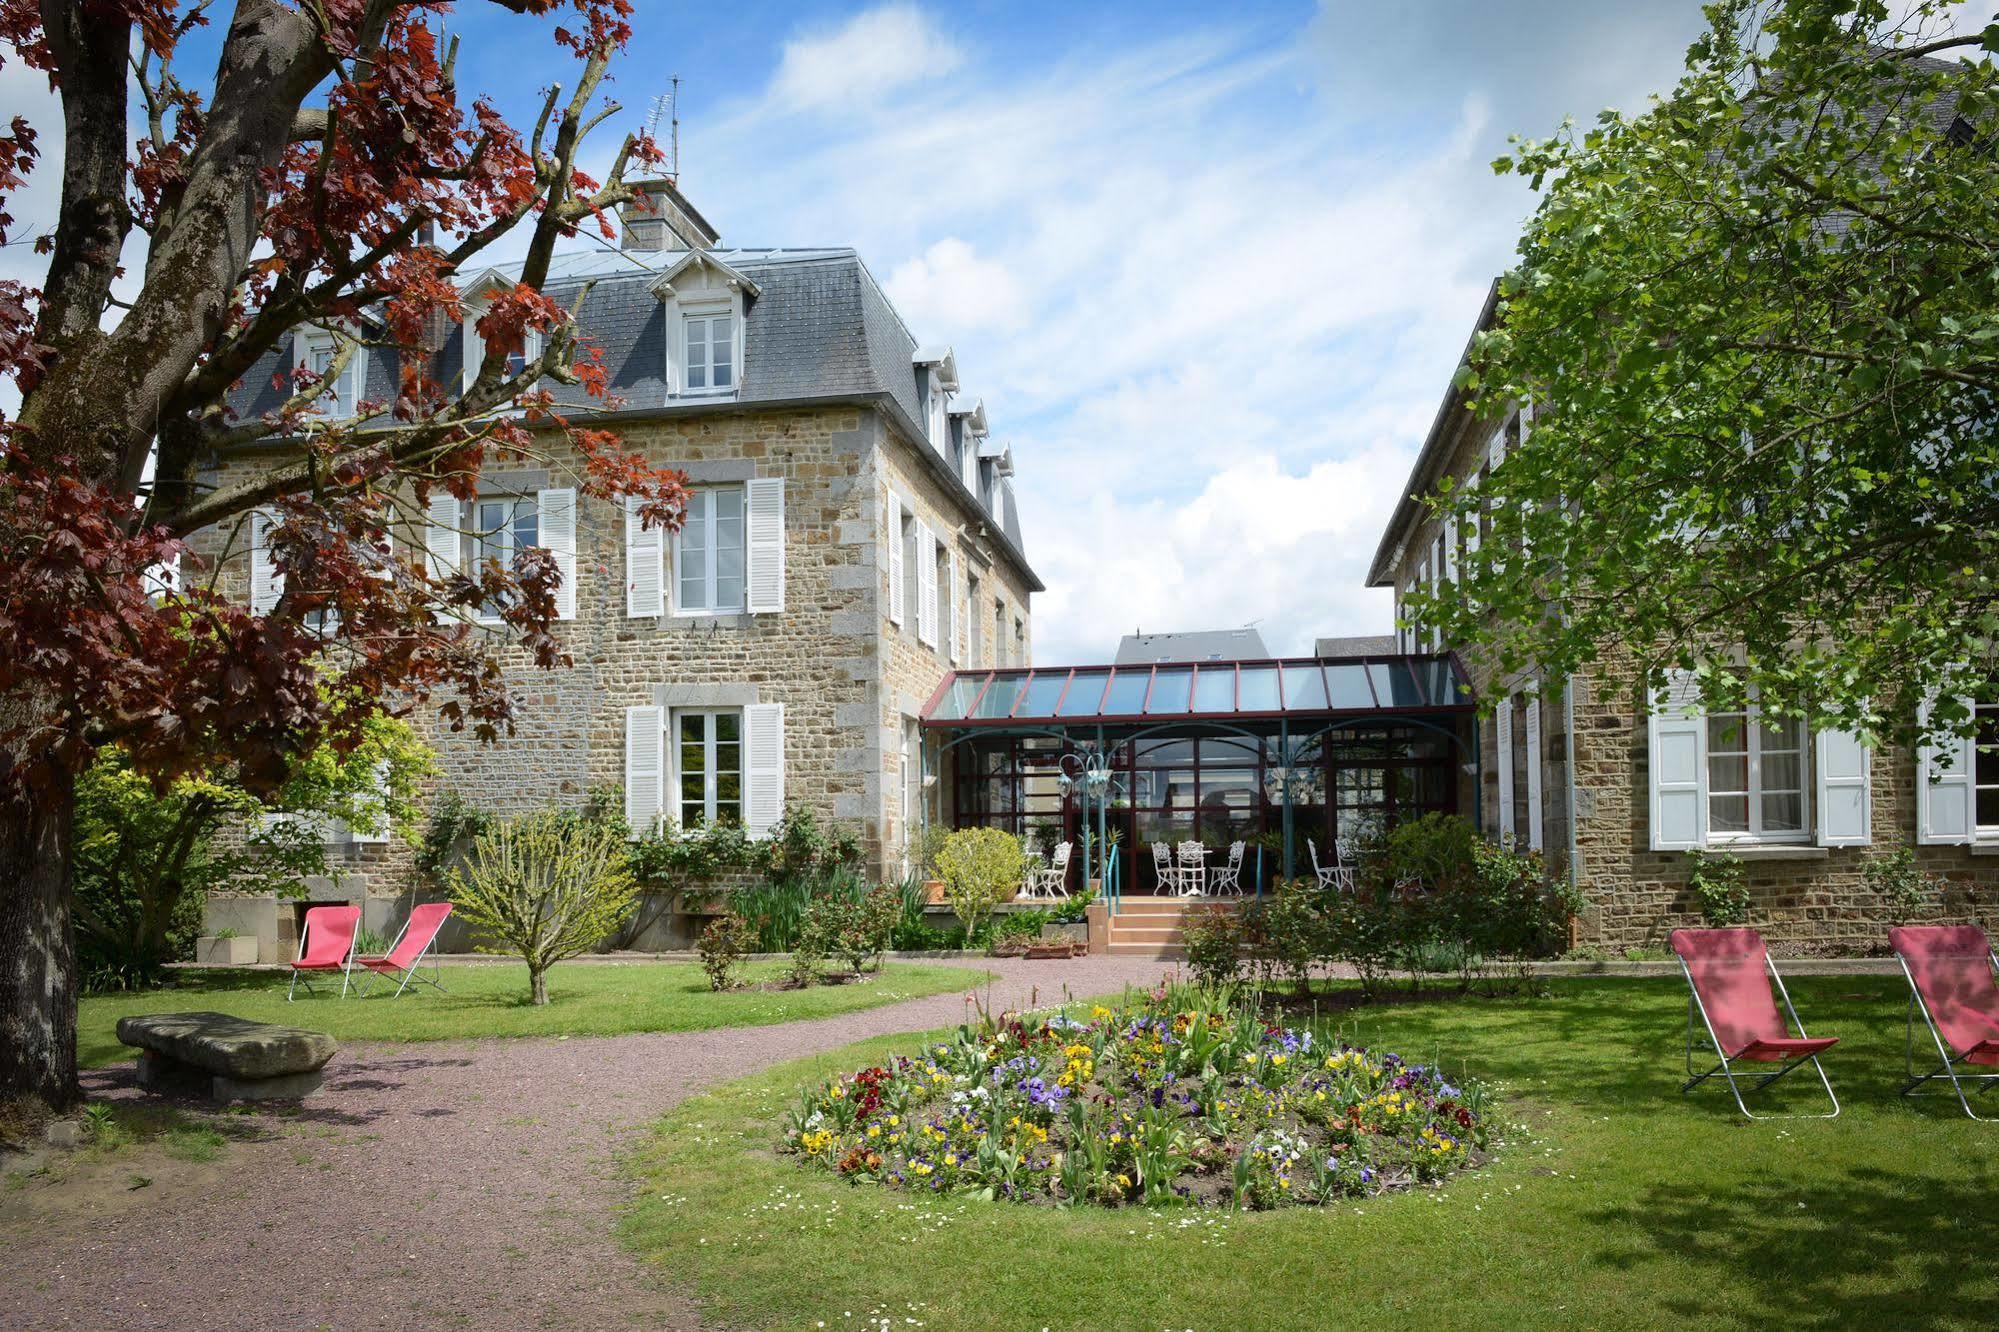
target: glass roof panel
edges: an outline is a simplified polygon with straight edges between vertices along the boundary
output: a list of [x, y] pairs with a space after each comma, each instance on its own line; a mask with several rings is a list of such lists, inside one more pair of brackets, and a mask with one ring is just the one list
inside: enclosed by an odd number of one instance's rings
[[1377, 696], [1382, 704], [1397, 708], [1425, 706], [1428, 701], [1415, 676], [1404, 661], [1370, 663], [1367, 668]]
[[1201, 666], [1196, 679], [1193, 692], [1193, 710], [1200, 713], [1219, 712], [1233, 712], [1236, 708], [1236, 670], [1232, 664], [1215, 664]]
[[1144, 668], [1113, 671], [1100, 712], [1107, 716], [1133, 716], [1142, 712], [1150, 679], [1150, 671]]
[[1257, 666], [1245, 665], [1239, 671], [1239, 709], [1246, 712], [1276, 712], [1281, 706], [1278, 689], [1278, 668], [1271, 666]]
[[1155, 670], [1153, 686], [1145, 708], [1146, 716], [1180, 714], [1188, 711], [1188, 702], [1193, 674], [1192, 668], [1161, 668]]
[[1330, 691], [1329, 706], [1336, 710], [1371, 709], [1376, 706], [1375, 694], [1367, 682], [1368, 667], [1360, 664], [1328, 664], [1325, 669]]
[[1089, 717], [1098, 714], [1109, 676], [1109, 670], [1077, 670], [1074, 674], [1065, 697], [1061, 701], [1055, 715], [1059, 717]]
[[1474, 695], [1449, 656], [1425, 654], [1364, 660], [1293, 659], [1270, 661], [971, 671], [955, 673], [924, 718], [931, 725], [977, 724], [1134, 723], [1141, 717], [1153, 720], [1391, 712], [1414, 709], [1470, 709]]
[[957, 674], [943, 693], [930, 716], [934, 720], [962, 720], [988, 678], [987, 673]]
[[980, 719], [1004, 718], [1010, 714], [1024, 682], [1024, 676], [995, 674], [983, 697], [979, 700], [974, 716]]
[[1035, 671], [1030, 678], [1015, 710], [1021, 716], [1046, 717], [1051, 715], [1071, 672], [1065, 670]]

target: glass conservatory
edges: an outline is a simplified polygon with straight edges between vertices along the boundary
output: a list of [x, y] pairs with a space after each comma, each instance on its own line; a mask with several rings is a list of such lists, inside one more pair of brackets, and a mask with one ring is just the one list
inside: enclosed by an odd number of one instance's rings
[[1221, 850], [1240, 840], [1252, 849], [1243, 886], [1258, 892], [1277, 876], [1309, 874], [1314, 851], [1329, 857], [1336, 840], [1367, 819], [1392, 823], [1429, 812], [1475, 808], [1478, 776], [1473, 693], [1454, 655], [1427, 655], [959, 671], [946, 679], [923, 710], [925, 767], [939, 778], [935, 814], [952, 826], [1001, 826], [1046, 849], [1062, 841], [1074, 843], [1086, 874], [1128, 895], [1156, 893], [1150, 845], [1198, 842]]

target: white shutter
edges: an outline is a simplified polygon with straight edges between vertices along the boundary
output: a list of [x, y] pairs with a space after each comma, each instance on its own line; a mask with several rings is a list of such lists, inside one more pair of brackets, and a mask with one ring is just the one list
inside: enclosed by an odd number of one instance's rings
[[1458, 579], [1458, 546], [1457, 542], [1458, 526], [1456, 516], [1447, 516], [1444, 521], [1443, 532], [1445, 546], [1444, 569], [1444, 578], [1454, 584]]
[[758, 478], [746, 482], [747, 549], [746, 608], [751, 613], [781, 613], [785, 607], [785, 560], [784, 483], [783, 478]]
[[1540, 698], [1537, 693], [1526, 702], [1525, 735], [1527, 751], [1528, 823], [1528, 847], [1540, 851], [1544, 846], [1543, 817], [1543, 777]]
[[965, 653], [965, 620], [967, 612], [962, 594], [961, 571], [958, 553], [954, 548], [947, 552], [949, 588], [946, 594], [950, 608], [950, 660], [955, 665], [963, 664]]
[[429, 498], [425, 534], [425, 569], [431, 578], [441, 580], [457, 572], [462, 562], [462, 523], [459, 499], [441, 489], [433, 492]]
[[1689, 850], [1706, 845], [1706, 718], [1701, 706], [1697, 681], [1691, 672], [1675, 670], [1667, 672], [1668, 685], [1655, 695], [1649, 721], [1650, 846], [1654, 850]]
[[753, 838], [763, 838], [782, 816], [784, 808], [784, 709], [782, 704], [747, 705], [743, 711], [744, 821], [746, 832]]
[[633, 837], [638, 838], [654, 828], [662, 811], [664, 788], [664, 733], [663, 710], [656, 706], [635, 706], [626, 708], [625, 763], [625, 816]]
[[1468, 479], [1465, 490], [1475, 498], [1476, 502], [1466, 515], [1464, 535], [1464, 549], [1467, 556], [1475, 554], [1480, 549], [1480, 517], [1483, 511], [1483, 498], [1477, 496], [1478, 479], [1476, 475]]
[[1819, 846], [1864, 846], [1870, 843], [1870, 752], [1855, 732], [1824, 729], [1816, 735], [1816, 793]]
[[[1974, 740], [1969, 737], [1953, 737], [1940, 749], [1925, 744], [1919, 747], [1917, 781], [1919, 844], [1964, 844], [1973, 839], [1972, 776], [1974, 768]], [[1918, 726], [1926, 726], [1931, 706], [1926, 699], [1918, 710]], [[1972, 708], [1972, 699], [1961, 700], [1967, 712]]]
[[250, 569], [250, 609], [253, 614], [264, 615], [272, 611], [282, 596], [284, 587], [284, 575], [275, 565], [268, 543], [268, 533], [273, 524], [271, 517], [262, 511], [254, 511], [251, 516]]
[[576, 547], [576, 491], [572, 488], [555, 488], [538, 491], [538, 519], [541, 545], [548, 550], [560, 574], [560, 580], [555, 596], [558, 619], [575, 619], [577, 570]]
[[663, 527], [647, 527], [640, 518], [641, 499], [628, 495], [625, 499], [626, 519], [625, 539], [627, 583], [627, 617], [657, 617], [664, 614], [664, 565], [665, 531]]
[[894, 625], [903, 626], [905, 618], [905, 610], [903, 512], [900, 497], [890, 493], [888, 509], [888, 577], [889, 619]]
[[1488, 447], [1488, 469], [1497, 469], [1506, 458], [1506, 439], [1504, 422], [1491, 435]]
[[1496, 830], [1502, 842], [1510, 841], [1514, 831], [1514, 796], [1512, 750], [1512, 701], [1509, 696], [1498, 701], [1495, 712], [1496, 744], [1496, 760], [1498, 780], [1498, 814]]
[[389, 795], [389, 764], [387, 760], [379, 760], [373, 766], [371, 775], [373, 788], [380, 801], [372, 828], [360, 829], [347, 825], [348, 840], [358, 844], [383, 844], [389, 841], [392, 825], [386, 806]]
[[933, 648], [937, 646], [937, 625], [938, 597], [936, 563], [936, 544], [932, 533], [927, 524], [919, 520], [916, 526], [915, 558], [917, 562], [918, 595], [918, 637], [922, 643]]

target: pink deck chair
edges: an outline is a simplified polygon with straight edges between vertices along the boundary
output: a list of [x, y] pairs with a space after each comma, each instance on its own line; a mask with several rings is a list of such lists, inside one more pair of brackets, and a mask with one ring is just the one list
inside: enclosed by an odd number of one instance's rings
[[[400, 979], [394, 997], [399, 997], [412, 980], [419, 980], [443, 992], [440, 967], [435, 949], [436, 938], [445, 919], [453, 910], [450, 902], [423, 903], [413, 907], [389, 953], [384, 956], [355, 958], [355, 964], [373, 974]], [[418, 967], [427, 954], [433, 970], [429, 976], [420, 975]]]
[[[1687, 1044], [1687, 1081], [1681, 1089], [1684, 1094], [1718, 1073], [1725, 1078], [1743, 1115], [1750, 1118], [1786, 1118], [1795, 1116], [1757, 1116], [1748, 1110], [1734, 1065], [1739, 1062], [1782, 1065], [1773, 1071], [1755, 1073], [1747, 1091], [1760, 1091], [1807, 1061], [1816, 1069], [1833, 1108], [1829, 1114], [1814, 1117], [1830, 1118], [1838, 1116], [1839, 1104], [1817, 1056], [1837, 1043], [1837, 1038], [1808, 1038], [1758, 931], [1746, 928], [1674, 930], [1668, 944], [1679, 958], [1690, 987]], [[1693, 1061], [1697, 1014], [1720, 1060], [1714, 1068], [1696, 1074]], [[1780, 996], [1798, 1033], [1793, 1036], [1775, 1002]], [[1753, 1076], [1745, 1070], [1744, 1082]]]
[[[1987, 935], [1977, 926], [1908, 926], [1889, 929], [1890, 942], [1912, 987], [1908, 1020], [1908, 1079], [1901, 1094], [1912, 1095], [1930, 1081], [1948, 1078], [1967, 1116], [1981, 1120], [1990, 1118], [1976, 1113], [1965, 1093], [1964, 1082], [1976, 1083], [1974, 1094], [1981, 1095], [1999, 1084], [1999, 1073], [1960, 1072], [1966, 1065], [1999, 1066], [1999, 988], [1994, 976], [1999, 960]], [[1917, 1010], [1924, 1016], [1941, 1060], [1936, 1069], [1920, 1075], [1915, 1072], [1913, 1022]]]
[[354, 960], [352, 955], [362, 909], [349, 905], [308, 907], [303, 922], [298, 955], [293, 964], [287, 998], [290, 1002], [302, 980], [309, 994], [315, 992], [311, 978], [312, 974], [339, 971], [343, 974], [342, 997], [346, 994]]

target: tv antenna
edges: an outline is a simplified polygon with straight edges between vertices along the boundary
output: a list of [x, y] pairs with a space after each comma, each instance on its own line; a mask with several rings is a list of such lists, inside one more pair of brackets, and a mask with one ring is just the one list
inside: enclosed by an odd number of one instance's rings
[[679, 121], [677, 111], [678, 92], [681, 81], [680, 76], [672, 75], [669, 90], [655, 97], [652, 101], [647, 127], [647, 136], [657, 141], [661, 119], [669, 121], [669, 145], [663, 173], [677, 184], [679, 165], [679, 146], [678, 141]]

